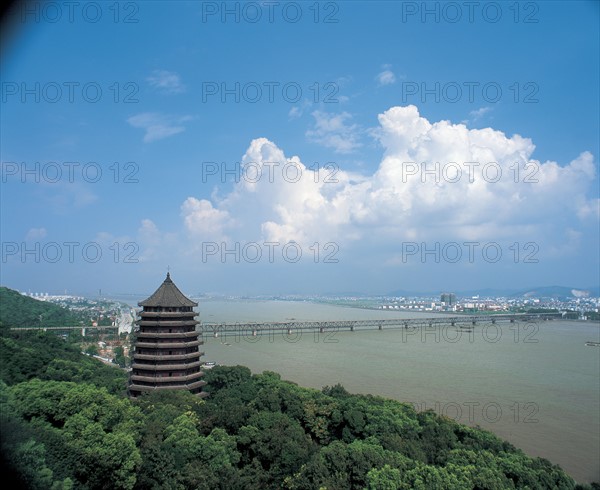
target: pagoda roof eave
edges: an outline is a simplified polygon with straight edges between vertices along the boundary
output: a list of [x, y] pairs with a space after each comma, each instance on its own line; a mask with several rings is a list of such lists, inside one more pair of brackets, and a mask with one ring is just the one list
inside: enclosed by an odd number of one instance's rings
[[143, 307], [194, 307], [199, 305], [188, 298], [179, 290], [170, 277], [170, 273], [167, 273], [167, 277], [158, 289], [148, 298], [138, 303], [138, 306]]

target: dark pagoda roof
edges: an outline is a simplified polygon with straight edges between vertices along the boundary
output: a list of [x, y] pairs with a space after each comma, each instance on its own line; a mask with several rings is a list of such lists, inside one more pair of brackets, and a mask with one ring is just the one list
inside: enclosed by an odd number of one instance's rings
[[147, 307], [181, 307], [185, 306], [190, 307], [198, 306], [198, 303], [195, 302], [186, 297], [177, 287], [170, 278], [170, 273], [167, 273], [166, 278], [159, 288], [147, 299], [138, 303], [138, 306]]

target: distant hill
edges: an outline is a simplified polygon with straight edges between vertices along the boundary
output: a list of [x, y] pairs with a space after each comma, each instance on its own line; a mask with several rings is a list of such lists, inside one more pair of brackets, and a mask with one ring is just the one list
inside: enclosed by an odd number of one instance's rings
[[596, 297], [600, 295], [599, 288], [576, 288], [560, 286], [549, 286], [547, 287], [539, 287], [520, 291], [511, 295], [513, 297], [536, 297], [538, 298], [543, 297], [561, 299], [565, 299], [569, 297], [579, 297], [583, 298], [588, 297]]
[[399, 290], [393, 291], [387, 294], [390, 296], [417, 297], [439, 297], [443, 292], [455, 293], [459, 297], [469, 297], [477, 295], [484, 297], [492, 297], [511, 296], [517, 292], [516, 288], [511, 290], [507, 289], [500, 289], [482, 288], [484, 289], [458, 290], [449, 289], [433, 291], [423, 292]]
[[468, 297], [476, 295], [483, 297], [510, 297], [514, 298], [523, 297], [535, 297], [539, 298], [544, 297], [548, 298], [565, 299], [571, 297], [596, 297], [600, 296], [600, 287], [577, 288], [560, 286], [543, 286], [526, 289], [495, 289], [487, 288], [457, 291], [455, 290], [422, 292], [399, 290], [389, 292], [388, 296], [396, 296], [433, 297], [437, 296], [443, 292], [450, 292], [454, 293], [459, 297]]
[[45, 327], [64, 326], [76, 326], [87, 319], [83, 314], [78, 314], [66, 308], [47, 302], [37, 300], [21, 294], [17, 291], [4, 287], [0, 287], [0, 326], [3, 328], [26, 327], [34, 327], [41, 326]]

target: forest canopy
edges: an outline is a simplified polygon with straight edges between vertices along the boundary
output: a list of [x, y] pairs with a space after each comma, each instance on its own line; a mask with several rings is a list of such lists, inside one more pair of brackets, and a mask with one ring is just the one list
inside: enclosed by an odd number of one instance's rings
[[6, 328], [38, 327], [42, 325], [46, 327], [80, 326], [80, 322], [87, 319], [86, 315], [76, 313], [66, 308], [44, 301], [40, 301], [30, 297], [21, 294], [17, 291], [4, 287], [0, 287], [0, 326]]

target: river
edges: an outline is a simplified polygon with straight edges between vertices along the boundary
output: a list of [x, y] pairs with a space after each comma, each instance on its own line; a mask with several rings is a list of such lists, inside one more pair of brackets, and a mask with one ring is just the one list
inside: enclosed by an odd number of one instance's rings
[[[320, 334], [308, 333], [277, 334], [269, 336], [234, 335], [215, 337], [205, 333], [205, 359], [224, 365], [246, 365], [254, 372], [271, 370], [300, 385], [316, 388], [340, 383], [351, 392], [379, 395], [414, 404], [419, 409], [431, 408], [460, 422], [489, 429], [531, 455], [544, 457], [559, 465], [580, 482], [600, 481], [600, 348], [585, 345], [586, 341], [600, 341], [599, 323], [553, 320], [535, 324], [478, 325], [473, 332], [461, 332], [450, 326], [438, 327], [428, 331], [395, 329], [348, 331]], [[202, 323], [279, 321], [348, 320], [429, 316], [433, 314], [361, 309], [303, 302], [279, 301], [237, 301], [205, 300], [198, 305]]]

